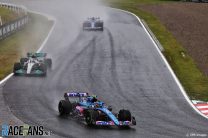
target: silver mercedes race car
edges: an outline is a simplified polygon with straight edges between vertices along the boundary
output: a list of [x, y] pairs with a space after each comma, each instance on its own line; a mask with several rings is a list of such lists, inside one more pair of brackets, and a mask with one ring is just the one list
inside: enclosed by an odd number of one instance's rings
[[45, 53], [27, 53], [27, 57], [26, 58], [22, 58], [21, 57], [20, 62], [14, 64], [14, 66], [13, 71], [14, 75], [19, 76], [27, 75], [34, 76], [46, 76], [47, 74], [47, 68], [51, 69], [52, 65], [52, 60], [50, 58], [46, 58], [47, 54]]
[[99, 19], [101, 18], [92, 17], [90, 18], [88, 18], [85, 22], [84, 20], [83, 26], [83, 30], [98, 30], [103, 31], [104, 27], [103, 28], [104, 24], [102, 20]]

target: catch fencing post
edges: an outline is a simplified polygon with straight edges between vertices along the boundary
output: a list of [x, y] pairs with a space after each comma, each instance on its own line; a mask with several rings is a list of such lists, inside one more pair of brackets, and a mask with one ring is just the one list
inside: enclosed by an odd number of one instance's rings
[[2, 26], [3, 25], [2, 20], [0, 15], [0, 26]]

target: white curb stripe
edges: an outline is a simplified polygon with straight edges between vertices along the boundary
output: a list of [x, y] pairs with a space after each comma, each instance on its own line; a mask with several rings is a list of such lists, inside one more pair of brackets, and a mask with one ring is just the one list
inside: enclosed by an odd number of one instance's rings
[[204, 113], [208, 113], [208, 110], [203, 110], [200, 112]]
[[135, 14], [128, 11], [123, 10], [114, 8], [111, 9], [114, 9], [125, 12], [126, 13], [130, 14], [136, 17], [140, 23], [147, 34], [153, 43], [158, 52], [165, 63], [167, 67], [175, 81], [184, 97], [191, 107], [200, 115], [207, 119], [208, 119], [208, 116], [205, 115], [198, 110], [193, 104], [189, 98], [187, 94], [182, 86], [180, 82], [173, 71], [166, 59], [162, 53], [159, 49], [155, 42], [145, 27], [138, 16]]
[[[45, 16], [49, 19], [47, 20], [53, 20], [54, 22], [53, 26], [52, 27], [44, 41], [42, 43], [40, 47], [37, 51], [38, 52], [40, 52], [43, 48], [47, 42], [49, 38], [55, 27], [56, 23], [56, 19], [53, 17], [49, 15], [42, 13], [30, 10], [28, 10], [29, 12], [41, 15]], [[3, 84], [9, 79], [13, 76], [13, 73], [10, 74], [4, 78], [4, 79], [0, 81], [0, 86]]]
[[208, 108], [208, 104], [207, 106], [195, 106], [199, 109]]

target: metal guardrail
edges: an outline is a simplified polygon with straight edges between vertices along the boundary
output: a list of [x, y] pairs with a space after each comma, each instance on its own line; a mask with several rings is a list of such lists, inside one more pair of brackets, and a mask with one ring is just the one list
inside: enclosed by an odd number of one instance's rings
[[1, 27], [0, 25], [0, 40], [6, 37], [7, 37], [15, 32], [16, 32], [24, 27], [26, 23], [27, 25], [28, 21], [28, 15], [26, 15], [18, 19], [2, 25]]
[[27, 12], [27, 10], [24, 6], [20, 6], [11, 4], [4, 3], [0, 3], [0, 7], [3, 7], [8, 8], [8, 9], [18, 13], [23, 13], [23, 15], [15, 20], [13, 21], [11, 21], [0, 26], [0, 40], [5, 38], [14, 33], [20, 30], [21, 29], [28, 23], [29, 19]]
[[159, 41], [154, 34], [150, 29], [146, 22], [143, 20], [141, 20], [147, 30], [157, 45], [160, 50], [160, 51], [164, 51], [164, 49], [160, 42]]
[[23, 12], [21, 13], [27, 14], [27, 11], [26, 7], [25, 7], [21, 5], [17, 5], [6, 3], [1, 3], [0, 1], [0, 7], [4, 7], [10, 10], [14, 11], [18, 13]]

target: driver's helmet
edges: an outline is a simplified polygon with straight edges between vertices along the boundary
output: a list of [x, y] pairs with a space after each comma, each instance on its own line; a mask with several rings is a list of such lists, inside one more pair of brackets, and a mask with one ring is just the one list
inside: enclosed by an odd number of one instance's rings
[[97, 96], [96, 95], [92, 95], [92, 101], [91, 102], [93, 103], [98, 101], [97, 98]]
[[97, 96], [95, 95], [91, 95], [93, 96], [88, 96], [87, 98], [87, 102], [88, 102], [92, 103], [97, 102]]
[[92, 98], [97, 98], [97, 95], [92, 95]]

